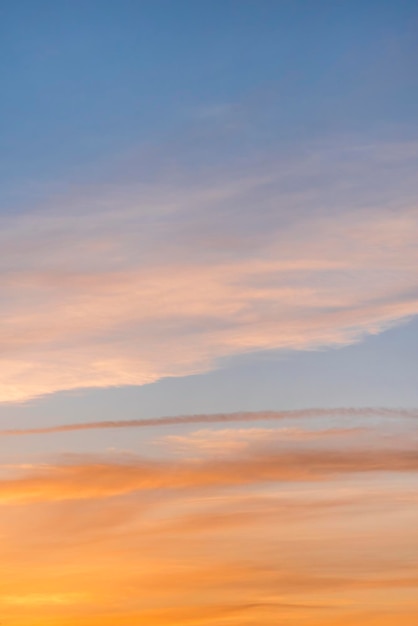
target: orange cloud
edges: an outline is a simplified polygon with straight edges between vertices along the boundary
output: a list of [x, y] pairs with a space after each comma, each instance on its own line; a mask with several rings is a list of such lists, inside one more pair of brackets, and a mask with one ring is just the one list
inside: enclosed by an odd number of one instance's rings
[[418, 453], [415, 448], [407, 449], [395, 449], [391, 447], [376, 448], [364, 447], [349, 449], [340, 448], [326, 449], [296, 449], [277, 451], [267, 448], [229, 458], [219, 457], [199, 460], [157, 461], [128, 458], [119, 462], [93, 461], [77, 464], [48, 465], [22, 476], [0, 479], [0, 502], [27, 501], [48, 501], [85, 498], [100, 498], [137, 491], [159, 489], [188, 489], [248, 485], [269, 482], [318, 481], [354, 473], [399, 472], [414, 472], [418, 470]]
[[[0, 603], [3, 621], [21, 626], [102, 626], [108, 624], [179, 626], [229, 626], [290, 625], [390, 625], [390, 619], [403, 626], [417, 616], [418, 550], [416, 536], [418, 456], [410, 432], [399, 433], [393, 441], [392, 422], [380, 422], [371, 442], [369, 430], [341, 428], [315, 432], [298, 429], [292, 441], [278, 442], [271, 429], [249, 428], [196, 431], [182, 436], [188, 447], [183, 456], [140, 458], [132, 454], [101, 456], [63, 456], [54, 463], [6, 466], [0, 484], [0, 561]], [[245, 447], [226, 446], [222, 454], [199, 454], [205, 439], [210, 442], [248, 442]], [[300, 418], [317, 416], [314, 410], [297, 414]], [[403, 417], [415, 416], [407, 411]]]
[[216, 484], [209, 490], [156, 490], [154, 496], [145, 491], [117, 496], [111, 494], [98, 500], [85, 498], [80, 486], [81, 498], [65, 501], [26, 502], [3, 506], [0, 518], [2, 574], [0, 574], [0, 600], [3, 620], [25, 626], [68, 626], [74, 622], [87, 626], [108, 624], [195, 625], [257, 626], [261, 624], [330, 624], [390, 625], [389, 616], [403, 626], [418, 615], [415, 590], [418, 582], [414, 520], [418, 504], [414, 490], [369, 474], [359, 482], [353, 477], [341, 482], [308, 483], [288, 490], [271, 483], [243, 489], [241, 484], [230, 486], [227, 493]]

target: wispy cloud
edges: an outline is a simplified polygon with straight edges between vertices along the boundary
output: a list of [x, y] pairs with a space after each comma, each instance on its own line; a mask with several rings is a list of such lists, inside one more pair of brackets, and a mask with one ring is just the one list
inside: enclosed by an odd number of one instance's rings
[[84, 387], [145, 384], [167, 376], [178, 376], [211, 370], [222, 358], [258, 350], [282, 349], [295, 350], [344, 345], [387, 328], [418, 313], [418, 288], [416, 270], [418, 263], [418, 187], [412, 175], [418, 160], [418, 147], [413, 144], [388, 144], [371, 146], [317, 149], [296, 157], [279, 158], [254, 166], [183, 182], [147, 185], [134, 182], [99, 186], [69, 198], [56, 196], [47, 208], [1, 219], [0, 244], [3, 252], [0, 264], [2, 308], [0, 401], [19, 401], [55, 391]]
[[285, 482], [321, 481], [334, 477], [358, 473], [393, 472], [418, 472], [418, 453], [415, 448], [393, 449], [387, 446], [382, 448], [289, 450], [285, 451], [275, 451], [268, 448], [230, 458], [170, 461], [152, 461], [145, 459], [129, 459], [119, 462], [103, 461], [99, 459], [75, 464], [47, 465], [21, 477], [0, 479], [0, 502], [4, 503], [16, 501], [49, 501], [85, 498], [100, 498], [140, 491], [159, 489], [199, 489], [213, 487], [226, 487], [274, 482]]
[[342, 407], [328, 408], [314, 407], [312, 408], [287, 410], [206, 414], [195, 414], [127, 420], [113, 420], [89, 422], [73, 423], [42, 427], [7, 429], [0, 430], [0, 436], [18, 436], [62, 433], [75, 431], [126, 428], [154, 428], [181, 425], [234, 423], [247, 422], [280, 421], [291, 419], [332, 418], [336, 417], [344, 419], [357, 418], [391, 418], [418, 419], [418, 409], [378, 407]]
[[188, 453], [203, 455], [228, 455], [235, 452], [244, 451], [252, 447], [279, 444], [283, 443], [287, 445], [294, 443], [322, 441], [327, 438], [343, 438], [347, 444], [351, 437], [355, 438], [360, 433], [373, 432], [373, 429], [355, 427], [351, 428], [335, 428], [312, 430], [297, 428], [233, 428], [217, 430], [202, 429], [185, 435], [168, 435], [162, 438], [161, 443], [166, 445], [169, 450], [173, 450], [181, 454]]
[[[418, 608], [415, 594], [417, 582], [416, 531], [418, 455], [406, 435], [402, 447], [384, 446], [380, 437], [370, 446], [363, 432], [357, 432], [357, 445], [348, 447], [325, 431], [320, 447], [310, 437], [295, 440], [295, 448], [280, 451], [262, 438], [259, 449], [230, 449], [220, 457], [192, 461], [185, 457], [171, 461], [142, 459], [132, 456], [68, 457], [17, 471], [16, 477], [0, 480], [0, 533], [4, 539], [0, 551], [4, 572], [0, 594], [3, 619], [28, 626], [45, 623], [68, 626], [82, 616], [86, 626], [141, 623], [153, 625], [212, 624], [224, 621], [232, 626], [304, 622], [308, 626], [361, 624], [409, 625]], [[393, 621], [379, 619], [382, 609]], [[342, 428], [341, 438], [355, 435]]]

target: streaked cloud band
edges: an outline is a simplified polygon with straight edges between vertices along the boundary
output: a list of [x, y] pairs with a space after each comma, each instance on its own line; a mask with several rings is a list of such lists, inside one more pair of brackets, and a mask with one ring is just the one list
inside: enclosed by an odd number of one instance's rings
[[238, 412], [232, 413], [200, 414], [182, 415], [143, 419], [95, 421], [96, 422], [70, 423], [44, 427], [7, 429], [0, 430], [0, 437], [66, 433], [74, 431], [131, 428], [154, 428], [181, 425], [234, 423], [245, 422], [276, 421], [291, 419], [330, 418], [363, 418], [399, 418], [414, 419], [418, 418], [418, 409], [374, 407], [337, 407], [335, 408], [312, 408], [276, 411]]

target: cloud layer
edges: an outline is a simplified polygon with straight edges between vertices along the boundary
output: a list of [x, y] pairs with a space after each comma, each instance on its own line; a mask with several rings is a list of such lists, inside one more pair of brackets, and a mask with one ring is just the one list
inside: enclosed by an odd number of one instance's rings
[[2, 467], [0, 482], [0, 556], [4, 575], [0, 575], [0, 601], [3, 621], [21, 626], [68, 626], [77, 622], [87, 626], [147, 624], [151, 626], [265, 625], [356, 626], [409, 626], [418, 616], [416, 589], [418, 581], [416, 530], [418, 457], [414, 421], [411, 432], [400, 434], [395, 446], [382, 424], [371, 433], [360, 429], [339, 428], [311, 431], [300, 428], [293, 438], [281, 439], [281, 430], [252, 428], [190, 433], [181, 439], [166, 438], [167, 445], [183, 444], [174, 458], [141, 458], [130, 453], [93, 456], [57, 456], [54, 462], [37, 462], [30, 466]]
[[189, 180], [142, 185], [134, 181], [97, 186], [68, 197], [55, 197], [46, 208], [2, 219], [0, 241], [2, 252], [0, 267], [1, 298], [1, 367], [0, 401], [20, 401], [51, 392], [82, 387], [145, 384], [167, 376], [186, 375], [215, 368], [222, 358], [253, 351], [277, 349], [294, 350], [343, 345], [383, 330], [418, 313], [418, 231], [417, 186], [411, 174], [418, 161], [418, 149], [414, 144], [314, 149], [298, 156], [276, 157], [269, 162]]

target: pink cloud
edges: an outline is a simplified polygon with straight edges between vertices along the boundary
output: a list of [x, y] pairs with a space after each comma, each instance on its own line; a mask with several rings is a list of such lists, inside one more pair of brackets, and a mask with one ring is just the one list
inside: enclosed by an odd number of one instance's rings
[[[214, 369], [222, 358], [254, 351], [275, 349], [300, 350], [349, 344], [370, 333], [377, 333], [418, 314], [417, 249], [418, 231], [417, 187], [403, 182], [400, 165], [417, 163], [418, 151], [415, 145], [393, 146], [388, 144], [362, 150], [319, 150], [296, 161], [272, 163], [263, 171], [225, 173], [211, 179], [157, 187], [132, 184], [94, 189], [71, 199], [60, 198], [52, 208], [2, 219], [0, 277], [2, 294], [0, 402], [19, 401], [65, 389], [144, 384], [169, 376], [183, 376]], [[388, 164], [392, 164], [394, 173], [386, 194], [382, 196]]]

